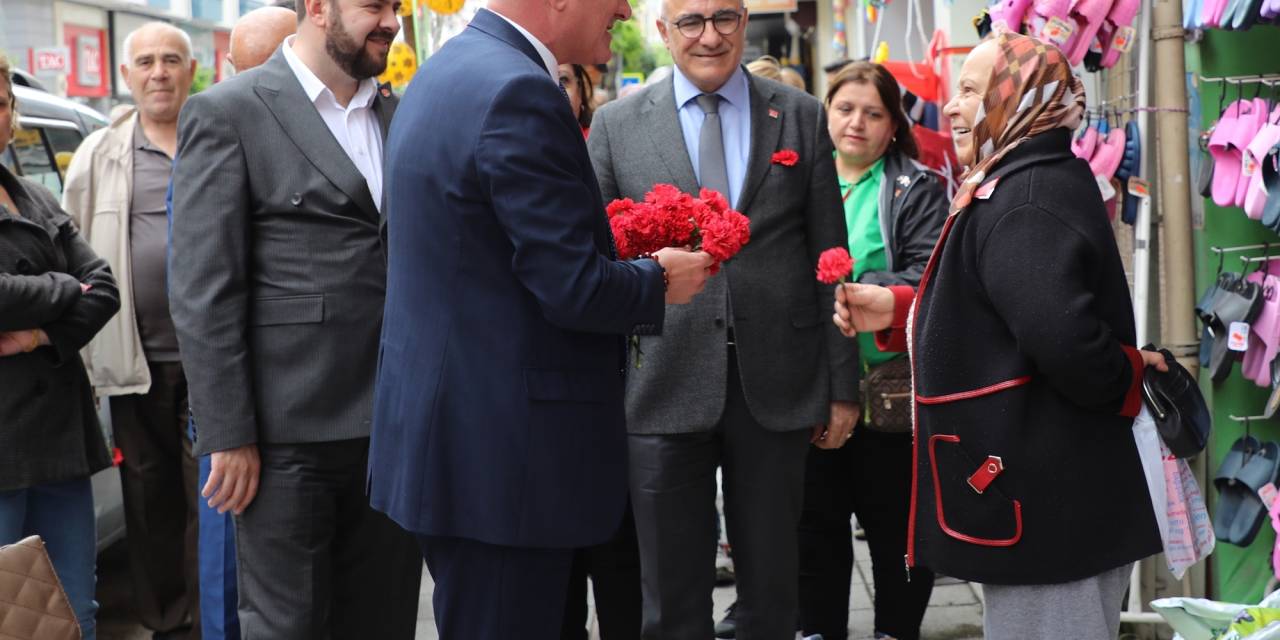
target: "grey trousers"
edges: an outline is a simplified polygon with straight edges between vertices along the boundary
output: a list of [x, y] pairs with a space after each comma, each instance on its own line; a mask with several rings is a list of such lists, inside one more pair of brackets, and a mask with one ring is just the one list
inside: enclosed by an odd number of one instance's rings
[[1119, 631], [1120, 613], [1134, 564], [1130, 563], [1095, 576], [1068, 583], [1044, 585], [984, 585], [984, 636], [986, 640], [1116, 640]]
[[629, 435], [631, 493], [640, 550], [643, 603], [642, 639], [649, 640], [707, 640], [713, 636], [712, 600], [716, 547], [716, 467], [723, 467], [726, 530], [732, 547], [737, 580], [737, 640], [792, 640], [797, 624], [798, 586], [798, 524], [803, 504], [805, 461], [809, 446], [810, 429], [782, 432], [768, 431], [749, 412], [732, 357], [726, 406], [721, 421], [714, 431], [671, 435]]

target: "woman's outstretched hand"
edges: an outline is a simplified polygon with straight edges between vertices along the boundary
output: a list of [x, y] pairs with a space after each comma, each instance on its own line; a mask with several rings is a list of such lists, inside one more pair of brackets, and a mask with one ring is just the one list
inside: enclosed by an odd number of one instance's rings
[[875, 332], [889, 328], [894, 315], [895, 298], [890, 289], [882, 286], [847, 283], [836, 286], [833, 321], [845, 337], [852, 337], [861, 332]]

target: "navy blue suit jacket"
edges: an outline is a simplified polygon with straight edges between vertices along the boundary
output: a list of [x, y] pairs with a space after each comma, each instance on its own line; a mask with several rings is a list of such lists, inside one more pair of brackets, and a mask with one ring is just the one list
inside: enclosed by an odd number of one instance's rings
[[409, 530], [420, 534], [463, 537], [499, 545], [554, 548], [577, 547], [602, 542], [616, 532], [627, 497], [623, 395], [626, 333], [660, 330], [665, 305], [661, 269], [652, 261], [619, 262], [612, 259], [608, 223], [584, 139], [567, 102], [531, 44], [500, 17], [483, 9], [466, 29], [431, 57], [407, 90], [388, 135], [385, 174], [388, 280], [370, 458], [371, 503]]

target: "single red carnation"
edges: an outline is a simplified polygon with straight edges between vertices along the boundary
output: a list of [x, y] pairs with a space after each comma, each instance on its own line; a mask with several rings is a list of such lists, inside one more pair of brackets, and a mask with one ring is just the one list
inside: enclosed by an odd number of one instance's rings
[[817, 279], [821, 282], [828, 284], [833, 284], [844, 281], [851, 273], [854, 265], [854, 261], [845, 247], [836, 247], [824, 251], [820, 254], [817, 267]]
[[608, 217], [612, 218], [618, 215], [625, 215], [633, 212], [637, 206], [635, 202], [629, 198], [614, 200], [614, 201], [607, 205], [606, 210]]
[[784, 149], [774, 153], [771, 157], [771, 163], [778, 164], [788, 167], [793, 166], [799, 161], [799, 156], [796, 151], [789, 149]]

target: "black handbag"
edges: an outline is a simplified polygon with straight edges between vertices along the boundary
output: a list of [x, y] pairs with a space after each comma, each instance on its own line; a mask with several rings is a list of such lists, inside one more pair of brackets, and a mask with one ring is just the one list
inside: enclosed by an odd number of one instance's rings
[[910, 362], [906, 354], [871, 367], [860, 383], [860, 389], [863, 402], [863, 416], [866, 427], [874, 431], [889, 433], [908, 433], [912, 431], [912, 384]]
[[1145, 403], [1153, 418], [1161, 438], [1177, 458], [1187, 458], [1204, 451], [1211, 428], [1211, 418], [1204, 398], [1194, 377], [1176, 361], [1168, 350], [1160, 349], [1169, 368], [1169, 372], [1162, 372], [1152, 367], [1146, 367], [1143, 377], [1143, 395]]

